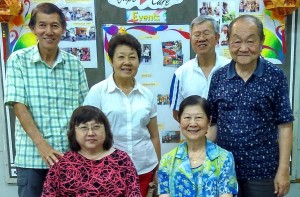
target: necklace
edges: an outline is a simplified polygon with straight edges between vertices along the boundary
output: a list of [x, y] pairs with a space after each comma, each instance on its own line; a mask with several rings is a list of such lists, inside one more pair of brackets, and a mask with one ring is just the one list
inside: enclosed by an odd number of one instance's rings
[[196, 161], [199, 161], [199, 158], [195, 159], [189, 158], [193, 165], [194, 165], [198, 162]]

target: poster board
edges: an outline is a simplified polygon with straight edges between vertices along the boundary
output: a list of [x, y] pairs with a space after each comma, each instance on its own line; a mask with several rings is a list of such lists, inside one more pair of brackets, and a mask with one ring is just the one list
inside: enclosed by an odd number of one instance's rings
[[172, 115], [172, 111], [169, 106], [169, 90], [172, 78], [175, 70], [190, 59], [190, 42], [189, 25], [120, 25], [108, 24], [102, 26], [103, 32], [103, 39], [104, 47], [103, 51], [105, 59], [105, 74], [107, 78], [112, 72], [112, 67], [109, 61], [107, 53], [107, 44], [111, 37], [116, 33], [129, 33], [136, 37], [141, 42], [142, 48], [142, 60], [137, 74], [135, 78], [140, 83], [151, 90], [151, 91], [157, 99], [157, 117], [160, 136], [162, 154], [168, 152], [179, 143], [181, 139], [179, 125], [174, 119]]

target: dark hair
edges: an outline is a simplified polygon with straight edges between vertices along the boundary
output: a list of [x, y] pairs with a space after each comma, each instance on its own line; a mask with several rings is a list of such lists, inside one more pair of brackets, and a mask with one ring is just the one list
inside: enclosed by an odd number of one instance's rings
[[99, 109], [93, 106], [81, 106], [74, 110], [74, 111], [71, 117], [71, 119], [69, 125], [68, 137], [70, 150], [75, 151], [79, 151], [81, 148], [76, 139], [75, 127], [82, 123], [85, 123], [93, 120], [104, 125], [105, 129], [105, 133], [106, 135], [105, 140], [103, 144], [103, 148], [104, 150], [108, 150], [112, 147], [113, 141], [113, 137], [108, 119], [107, 118], [103, 112]]
[[55, 13], [59, 15], [60, 21], [61, 24], [64, 29], [66, 29], [67, 23], [66, 25], [65, 17], [61, 9], [59, 8], [55, 5], [51, 3], [40, 3], [33, 9], [31, 13], [31, 17], [28, 25], [32, 30], [36, 24], [36, 18], [38, 13], [50, 14], [54, 14]]
[[211, 116], [211, 114], [210, 103], [204, 98], [203, 98], [200, 96], [196, 95], [192, 95], [184, 99], [180, 104], [179, 109], [178, 116], [179, 122], [184, 110], [187, 106], [192, 106], [197, 105], [201, 106], [201, 107], [206, 115], [209, 120]]
[[260, 38], [260, 41], [264, 41], [265, 37], [263, 30], [263, 23], [256, 17], [252, 15], [244, 14], [246, 15], [241, 15], [233, 20], [229, 25], [228, 30], [227, 37], [229, 41], [230, 37], [230, 36], [232, 32], [232, 27], [234, 24], [235, 23], [240, 20], [247, 20], [251, 21], [255, 23], [258, 29], [258, 34]]
[[130, 34], [126, 33], [118, 33], [111, 38], [108, 45], [108, 55], [111, 61], [113, 61], [113, 55], [114, 57], [116, 47], [120, 45], [125, 45], [134, 49], [135, 50], [136, 50], [138, 56], [139, 62], [141, 62], [141, 58], [142, 48], [140, 43], [135, 37]]

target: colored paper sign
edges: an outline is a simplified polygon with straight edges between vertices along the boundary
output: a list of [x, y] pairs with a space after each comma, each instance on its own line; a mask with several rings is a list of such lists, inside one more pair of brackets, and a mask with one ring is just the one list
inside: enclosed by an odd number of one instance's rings
[[127, 23], [166, 23], [166, 10], [145, 10], [141, 11], [137, 10], [127, 10], [126, 15], [126, 19]]
[[120, 8], [130, 9], [134, 7], [135, 6], [139, 9], [144, 9], [148, 7], [152, 9], [159, 9], [168, 8], [176, 4], [183, 2], [183, 0], [108, 0], [108, 3]]

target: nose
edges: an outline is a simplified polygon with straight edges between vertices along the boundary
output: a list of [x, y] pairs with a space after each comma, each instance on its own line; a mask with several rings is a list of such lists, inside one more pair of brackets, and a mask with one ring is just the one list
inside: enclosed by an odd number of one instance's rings
[[95, 135], [95, 134], [92, 128], [88, 128], [87, 135], [91, 136], [89, 135]]
[[45, 30], [45, 33], [49, 35], [52, 35], [53, 34], [53, 30], [52, 27], [48, 25]]
[[241, 51], [248, 51], [248, 47], [247, 43], [243, 42], [242, 42], [239, 49]]

